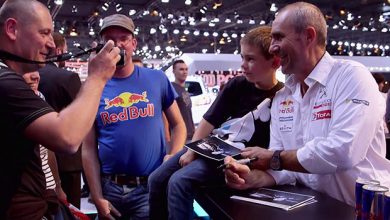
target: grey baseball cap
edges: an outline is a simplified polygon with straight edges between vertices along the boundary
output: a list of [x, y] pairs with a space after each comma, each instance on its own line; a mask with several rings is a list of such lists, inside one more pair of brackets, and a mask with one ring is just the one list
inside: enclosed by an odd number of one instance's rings
[[108, 16], [103, 19], [103, 24], [99, 33], [100, 36], [104, 30], [109, 27], [116, 26], [121, 27], [129, 31], [133, 34], [134, 34], [134, 31], [135, 27], [133, 22], [132, 19], [125, 15], [121, 14], [115, 14]]

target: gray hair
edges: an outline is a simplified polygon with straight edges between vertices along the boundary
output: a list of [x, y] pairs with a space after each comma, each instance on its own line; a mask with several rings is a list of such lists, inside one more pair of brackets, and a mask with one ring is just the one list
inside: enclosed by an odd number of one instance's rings
[[289, 12], [292, 16], [288, 19], [290, 19], [290, 24], [294, 26], [295, 31], [298, 33], [302, 33], [308, 26], [313, 26], [317, 33], [317, 43], [322, 46], [326, 47], [327, 31], [327, 27], [325, 18], [323, 14], [320, 9], [316, 6], [312, 4], [305, 2], [297, 2], [288, 5], [281, 9], [278, 13]]

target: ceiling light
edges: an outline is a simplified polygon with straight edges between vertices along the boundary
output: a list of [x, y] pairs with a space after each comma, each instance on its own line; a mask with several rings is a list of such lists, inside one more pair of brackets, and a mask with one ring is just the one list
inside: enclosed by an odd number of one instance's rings
[[62, 5], [63, 4], [63, 0], [56, 0], [53, 2], [57, 5]]
[[169, 0], [161, 0], [162, 3], [169, 3]]
[[150, 30], [150, 34], [155, 34], [156, 33], [156, 29], [155, 28], [151, 28]]
[[77, 13], [78, 11], [77, 7], [74, 5], [72, 7], [72, 13]]
[[212, 8], [215, 10], [220, 7], [222, 6], [222, 0], [218, 0], [216, 1], [215, 1]]
[[255, 24], [255, 20], [252, 18], [251, 18], [248, 23], [251, 24]]
[[181, 43], [182, 42], [186, 42], [187, 40], [186, 36], [184, 35], [183, 34], [180, 38]]
[[208, 25], [211, 27], [214, 27], [215, 25], [215, 23], [211, 22], [210, 21]]
[[223, 44], [222, 45], [226, 44], [225, 39], [223, 38], [221, 38], [219, 42], [219, 44]]
[[207, 53], [208, 50], [206, 49], [202, 49], [202, 53], [204, 54]]
[[225, 23], [231, 23], [231, 19], [230, 18], [226, 18], [225, 21]]
[[212, 36], [213, 35], [215, 37], [217, 37], [219, 34], [217, 32], [213, 32]]
[[177, 29], [174, 29], [173, 32], [175, 34], [179, 34], [181, 32]]
[[192, 1], [190, 0], [186, 0], [185, 3], [187, 5], [191, 5]]
[[156, 45], [154, 49], [156, 52], [160, 51], [161, 50], [161, 46], [160, 45]]
[[107, 11], [109, 7], [109, 3], [105, 2], [102, 6], [102, 9], [105, 11]]
[[94, 36], [95, 34], [95, 33], [92, 27], [91, 26], [89, 33], [90, 36]]
[[275, 4], [276, 3], [272, 3], [270, 9], [271, 12], [276, 12], [278, 9]]
[[199, 30], [196, 30], [193, 32], [194, 36], [198, 36], [200, 34]]
[[232, 35], [232, 38], [237, 38], [239, 36], [235, 33], [232, 33], [231, 37]]
[[203, 33], [203, 36], [208, 37], [209, 35], [209, 31], [208, 33], [207, 31]]
[[136, 10], [132, 9], [130, 10], [129, 11], [129, 15], [131, 16], [135, 14], [136, 14]]
[[122, 9], [122, 8], [121, 4], [117, 3], [119, 4], [116, 4], [116, 12], [120, 12]]
[[78, 36], [78, 34], [75, 28], [72, 28], [72, 29], [69, 35], [73, 37]]

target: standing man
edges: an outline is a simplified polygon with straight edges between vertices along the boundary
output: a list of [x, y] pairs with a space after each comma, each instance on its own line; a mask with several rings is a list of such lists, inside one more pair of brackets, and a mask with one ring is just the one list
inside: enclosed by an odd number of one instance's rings
[[[41, 160], [39, 156], [39, 144], [43, 145], [54, 152], [75, 153], [79, 147], [83, 139], [92, 126], [96, 113], [100, 95], [107, 81], [114, 74], [115, 64], [120, 60], [119, 49], [115, 47], [113, 42], [109, 41], [98, 54], [90, 59], [88, 71], [89, 75], [81, 90], [77, 99], [70, 105], [57, 114], [48, 104], [34, 93], [22, 77], [24, 73], [36, 71], [45, 65], [41, 63], [28, 63], [16, 61], [8, 56], [0, 56], [0, 135], [2, 152], [0, 156], [0, 184], [0, 219], [38, 219], [49, 218], [57, 212], [57, 197], [53, 190], [46, 190], [46, 183]], [[35, 0], [10, 0], [4, 2], [0, 10], [0, 50], [28, 60], [43, 62], [55, 47], [52, 36], [53, 24], [49, 11], [46, 6]]]
[[[65, 66], [65, 60], [57, 63], [49, 63], [43, 68], [39, 70], [41, 79], [39, 85], [39, 89], [43, 94], [47, 102], [52, 106], [55, 111], [60, 111], [70, 104], [75, 98], [81, 86], [81, 82], [78, 74], [63, 69]], [[60, 184], [67, 196], [67, 200], [76, 207], [80, 208], [81, 186], [81, 173], [82, 169], [81, 156], [81, 147], [75, 154], [70, 155], [56, 154], [56, 157], [58, 165], [58, 169], [61, 182], [56, 184]], [[67, 52], [67, 45], [64, 36], [58, 33], [53, 33], [53, 39], [56, 47], [53, 51], [53, 55], [60, 55]]]
[[178, 95], [178, 97], [176, 100], [185, 123], [187, 131], [187, 140], [189, 141], [191, 140], [195, 130], [195, 127], [193, 122], [192, 113], [192, 109], [191, 111], [192, 105], [190, 95], [186, 90], [185, 87], [185, 82], [188, 75], [188, 68], [184, 61], [182, 60], [176, 60], [173, 64], [173, 72], [175, 77], [175, 81], [172, 84], [176, 91]]
[[[132, 56], [137, 44], [134, 34], [134, 23], [129, 17], [119, 14], [115, 14], [104, 18], [100, 34], [104, 41], [112, 40], [120, 48], [126, 52], [125, 65], [117, 66], [114, 76], [107, 84], [102, 94], [94, 128], [89, 133], [83, 145], [82, 157], [84, 169], [90, 188], [91, 195], [98, 211], [99, 219], [111, 219], [115, 216], [121, 216], [125, 219], [148, 219], [148, 199], [147, 182], [149, 174], [158, 167], [166, 160], [181, 149], [185, 141], [186, 135], [185, 125], [175, 99], [177, 95], [164, 72], [136, 66], [132, 63]], [[164, 127], [162, 117], [163, 111], [172, 127], [171, 149], [167, 152], [164, 134]]]
[[271, 112], [271, 134], [270, 149], [252, 148], [246, 149], [242, 156], [247, 157], [257, 157], [261, 159], [251, 164], [252, 171], [248, 166], [238, 164], [230, 157], [225, 159], [225, 163], [230, 163], [229, 167], [225, 172], [227, 184], [234, 188], [243, 189], [295, 183], [297, 182], [351, 205], [355, 205], [354, 189], [356, 178], [375, 179], [385, 186], [390, 186], [390, 162], [385, 159], [385, 140], [383, 128], [383, 117], [385, 109], [384, 101], [370, 72], [361, 64], [353, 61], [333, 59], [326, 51], [327, 28], [324, 16], [319, 8], [309, 3], [297, 2], [289, 5], [279, 11], [272, 25], [272, 42], [270, 48], [270, 52], [281, 57], [282, 72], [286, 74], [291, 74], [286, 81], [285, 88], [277, 93], [273, 101]]

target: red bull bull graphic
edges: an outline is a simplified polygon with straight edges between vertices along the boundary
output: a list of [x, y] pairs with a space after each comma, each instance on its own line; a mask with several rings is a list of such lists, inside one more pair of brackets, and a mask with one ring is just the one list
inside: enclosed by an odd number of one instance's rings
[[292, 113], [294, 112], [293, 101], [289, 99], [287, 99], [280, 102], [280, 104], [279, 113], [284, 114], [288, 113]]
[[145, 91], [141, 94], [125, 92], [111, 99], [109, 99], [105, 98], [104, 100], [106, 105], [104, 109], [106, 110], [112, 107], [124, 107], [124, 108], [132, 106], [134, 104], [141, 102], [149, 102], [149, 100], [147, 98], [147, 92]]

